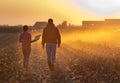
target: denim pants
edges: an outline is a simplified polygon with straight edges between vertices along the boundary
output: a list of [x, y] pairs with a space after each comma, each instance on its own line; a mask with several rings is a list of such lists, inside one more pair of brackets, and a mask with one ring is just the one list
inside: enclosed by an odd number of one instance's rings
[[46, 47], [47, 57], [48, 62], [55, 63], [56, 55], [56, 44], [54, 43], [46, 43]]

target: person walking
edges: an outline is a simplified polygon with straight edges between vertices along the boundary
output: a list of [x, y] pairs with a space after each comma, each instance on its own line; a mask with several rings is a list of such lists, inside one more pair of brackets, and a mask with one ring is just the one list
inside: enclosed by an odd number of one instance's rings
[[31, 43], [37, 40], [33, 40], [32, 42], [31, 38], [31, 34], [29, 33], [28, 32], [28, 27], [29, 26], [25, 25], [23, 27], [23, 32], [20, 34], [19, 41], [20, 42], [22, 43], [22, 50], [24, 57], [23, 64], [25, 69], [27, 70], [28, 68], [29, 60], [31, 49]]
[[46, 46], [47, 58], [49, 69], [53, 71], [54, 71], [55, 67], [54, 69], [54, 65], [56, 58], [56, 48], [57, 44], [59, 48], [60, 47], [61, 41], [61, 36], [59, 31], [58, 28], [56, 28], [53, 22], [53, 19], [49, 18], [51, 19], [48, 19], [48, 23], [46, 27], [46, 28], [43, 29], [42, 39], [42, 43], [43, 49], [46, 43]]

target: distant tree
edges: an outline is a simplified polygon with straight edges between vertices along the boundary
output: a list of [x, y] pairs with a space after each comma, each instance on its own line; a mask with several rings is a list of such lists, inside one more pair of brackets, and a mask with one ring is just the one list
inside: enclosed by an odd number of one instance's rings
[[64, 29], [65, 28], [67, 27], [67, 21], [63, 21], [61, 25]]

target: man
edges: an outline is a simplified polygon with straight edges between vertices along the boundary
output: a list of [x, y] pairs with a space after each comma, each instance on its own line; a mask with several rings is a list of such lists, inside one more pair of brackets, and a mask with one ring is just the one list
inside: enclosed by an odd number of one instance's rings
[[55, 26], [53, 22], [53, 19], [49, 18], [51, 19], [48, 19], [48, 23], [46, 28], [44, 28], [42, 36], [42, 41], [43, 49], [46, 42], [46, 49], [47, 55], [48, 65], [50, 69], [50, 70], [54, 71], [54, 65], [56, 57], [56, 47], [57, 43], [59, 48], [60, 47], [61, 41], [61, 37], [59, 31]]
[[35, 40], [31, 41], [31, 34], [27, 32], [28, 30], [28, 26], [26, 25], [24, 26], [23, 27], [23, 33], [21, 33], [19, 40], [22, 44], [22, 50], [24, 57], [24, 59], [23, 64], [25, 69], [27, 70], [29, 62], [29, 58], [31, 50], [31, 43], [35, 41], [37, 40]]

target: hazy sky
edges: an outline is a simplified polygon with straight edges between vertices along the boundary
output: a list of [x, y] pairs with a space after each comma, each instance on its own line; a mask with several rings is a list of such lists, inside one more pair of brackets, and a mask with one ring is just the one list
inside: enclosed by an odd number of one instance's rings
[[48, 18], [53, 18], [56, 24], [60, 23], [64, 20], [65, 20], [73, 24], [77, 24], [77, 25], [81, 24], [81, 21], [84, 20], [102, 20], [105, 18], [119, 18], [120, 16], [120, 0], [0, 0], [0, 24], [11, 24], [9, 25], [24, 24], [33, 25], [35, 21], [47, 21]]

